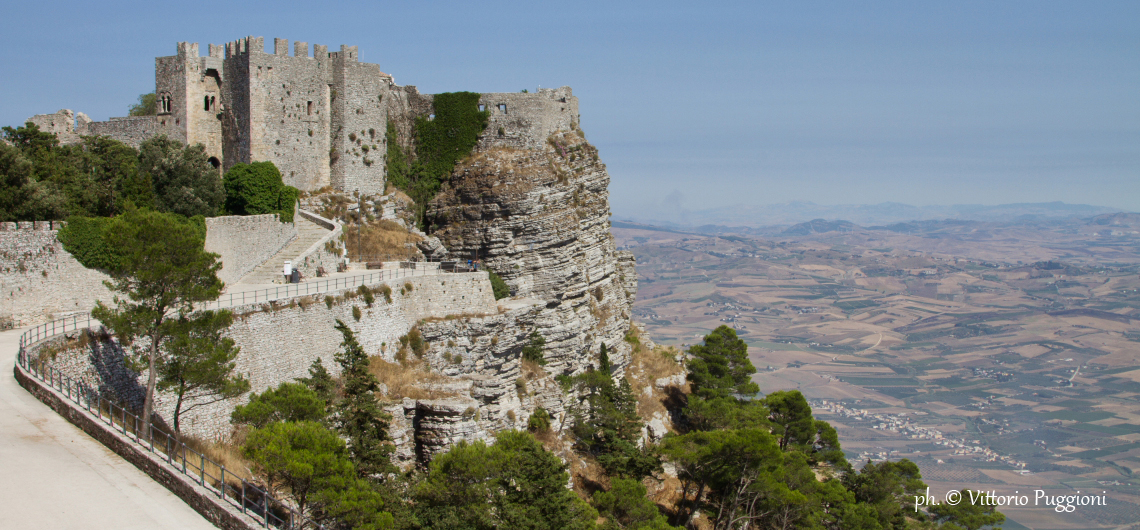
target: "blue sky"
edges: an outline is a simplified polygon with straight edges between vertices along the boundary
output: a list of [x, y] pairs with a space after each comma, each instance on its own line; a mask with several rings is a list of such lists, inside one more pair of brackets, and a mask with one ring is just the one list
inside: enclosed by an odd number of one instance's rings
[[827, 204], [899, 202], [917, 205], [1065, 201], [1140, 210], [1140, 2], [723, 2], [701, 5], [694, 2], [404, 2], [396, 3], [92, 2], [11, 2], [0, 21], [0, 60], [5, 72], [0, 87], [0, 124], [14, 125], [33, 114], [71, 108], [99, 120], [122, 115], [138, 94], [153, 90], [153, 57], [174, 54], [176, 41], [219, 43], [252, 34], [329, 45], [358, 44], [361, 58], [425, 92], [467, 90], [486, 92], [569, 85], [580, 99], [582, 126], [609, 166], [613, 209], [618, 216], [660, 211], [666, 203], [692, 209], [805, 201]]

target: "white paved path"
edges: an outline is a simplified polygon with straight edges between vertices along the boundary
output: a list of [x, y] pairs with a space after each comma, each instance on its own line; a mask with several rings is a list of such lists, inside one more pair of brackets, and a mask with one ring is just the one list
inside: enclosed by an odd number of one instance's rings
[[20, 330], [0, 332], [0, 529], [215, 529], [212, 525], [182, 501], [142, 472], [48, 408], [19, 386], [12, 373], [18, 346]]

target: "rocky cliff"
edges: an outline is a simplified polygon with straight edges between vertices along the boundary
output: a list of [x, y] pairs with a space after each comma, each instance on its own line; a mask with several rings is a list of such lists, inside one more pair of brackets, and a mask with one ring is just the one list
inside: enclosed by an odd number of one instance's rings
[[628, 359], [629, 346], [622, 341], [629, 327], [631, 308], [636, 292], [636, 276], [632, 254], [617, 251], [609, 229], [608, 174], [595, 149], [578, 129], [552, 134], [540, 148], [523, 150], [506, 147], [481, 148], [456, 168], [450, 180], [428, 208], [428, 223], [455, 259], [476, 259], [502, 277], [511, 288], [512, 296], [540, 301], [545, 305], [536, 317], [536, 330], [546, 338], [548, 372], [569, 374], [581, 372], [595, 360], [601, 343], [607, 343], [613, 363], [622, 367]]

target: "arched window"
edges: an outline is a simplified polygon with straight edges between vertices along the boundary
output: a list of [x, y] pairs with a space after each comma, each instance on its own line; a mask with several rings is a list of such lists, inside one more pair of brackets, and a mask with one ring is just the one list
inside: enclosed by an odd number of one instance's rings
[[204, 110], [209, 112], [210, 108], [210, 96], [206, 95], [208, 96], [204, 96]]

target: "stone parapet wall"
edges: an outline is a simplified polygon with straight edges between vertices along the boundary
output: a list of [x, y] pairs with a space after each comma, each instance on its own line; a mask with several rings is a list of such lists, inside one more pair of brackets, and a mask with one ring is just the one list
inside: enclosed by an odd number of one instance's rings
[[270, 258], [296, 238], [298, 234], [294, 223], [284, 223], [279, 220], [278, 214], [261, 214], [263, 215], [213, 217], [206, 219], [207, 232], [205, 243], [205, 251], [219, 254], [223, 267], [217, 276], [228, 285], [234, 283]]
[[111, 301], [112, 294], [103, 283], [109, 276], [102, 272], [86, 268], [64, 249], [57, 238], [58, 229], [62, 227], [62, 222], [40, 222], [0, 223], [0, 319], [10, 318], [15, 325], [35, 324], [75, 312], [89, 312], [98, 300]]

